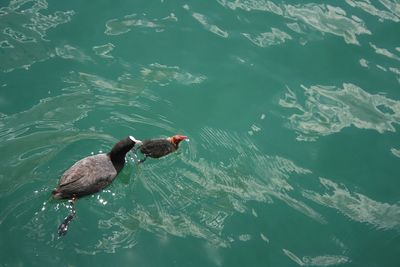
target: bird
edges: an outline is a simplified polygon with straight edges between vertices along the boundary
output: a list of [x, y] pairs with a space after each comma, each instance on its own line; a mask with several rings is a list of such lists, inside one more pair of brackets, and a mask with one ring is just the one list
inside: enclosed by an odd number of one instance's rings
[[72, 207], [71, 213], [64, 219], [63, 223], [59, 226], [58, 231], [59, 236], [66, 234], [69, 225], [76, 213], [74, 205], [77, 199], [100, 191], [111, 184], [124, 167], [126, 154], [137, 144], [141, 144], [141, 141], [136, 139], [132, 136], [128, 136], [115, 144], [109, 153], [102, 153], [86, 157], [78, 161], [65, 171], [59, 181], [57, 188], [52, 191], [52, 197], [55, 199], [69, 199]]
[[184, 140], [187, 139], [187, 136], [181, 135], [178, 134], [167, 138], [151, 139], [149, 140], [145, 140], [137, 147], [144, 156], [145, 157], [138, 162], [143, 163], [147, 158], [148, 157], [155, 158], [159, 158], [167, 155], [175, 151], [179, 148], [179, 143]]

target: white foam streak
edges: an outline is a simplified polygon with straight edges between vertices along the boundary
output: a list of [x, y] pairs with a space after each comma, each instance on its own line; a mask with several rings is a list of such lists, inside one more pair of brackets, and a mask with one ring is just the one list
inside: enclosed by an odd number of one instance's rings
[[[48, 30], [56, 27], [61, 24], [68, 23], [74, 15], [74, 11], [57, 11], [51, 14], [44, 15], [44, 13], [48, 13], [47, 9], [48, 5], [45, 0], [35, 0], [29, 8], [22, 8], [26, 1], [11, 1], [9, 6], [1, 9], [2, 13], [0, 17], [0, 25], [3, 25], [2, 32], [4, 37], [0, 44], [0, 49], [7, 49], [7, 52], [0, 53], [0, 71], [9, 72], [19, 68], [28, 68], [34, 63], [47, 60], [53, 56], [51, 51], [54, 50], [54, 46], [46, 38]], [[10, 24], [11, 20], [14, 23]]]
[[[322, 33], [328, 33], [342, 37], [346, 43], [360, 45], [356, 35], [367, 34], [371, 34], [361, 19], [354, 16], [348, 17], [345, 11], [339, 7], [335, 7], [330, 5], [309, 3], [301, 5], [277, 4], [268, 0], [250, 0], [238, 1], [216, 0], [222, 5], [233, 10], [238, 9], [242, 9], [246, 11], [261, 11], [273, 13], [289, 20], [295, 21], [299, 24], [305, 25]], [[297, 25], [295, 29], [299, 29]]]
[[283, 249], [284, 254], [289, 257], [289, 258], [300, 266], [332, 266], [345, 264], [351, 262], [350, 258], [346, 256], [338, 255], [332, 255], [326, 254], [318, 256], [305, 256], [301, 258], [292, 252], [286, 249]]
[[353, 220], [364, 223], [367, 223], [373, 225], [379, 229], [383, 229], [387, 230], [392, 229], [400, 231], [400, 206], [397, 204], [391, 204], [379, 202], [359, 193], [352, 193], [346, 188], [337, 184], [334, 182], [325, 178], [320, 178], [321, 184], [326, 188], [327, 192], [323, 194], [311, 191], [306, 191], [302, 194], [311, 200], [323, 205], [336, 209]]
[[[142, 165], [140, 174], [133, 193], [151, 195], [151, 204], [143, 202], [139, 195], [136, 199], [137, 203], [128, 211], [129, 216], [135, 218], [141, 228], [162, 236], [166, 233], [181, 237], [190, 236], [203, 239], [216, 246], [227, 247], [234, 241], [229, 233], [225, 232], [225, 223], [234, 213], [255, 214], [254, 209], [249, 208], [248, 201], [254, 201], [272, 204], [276, 198], [319, 223], [325, 223], [323, 216], [300, 200], [289, 195], [296, 188], [290, 181], [296, 177], [312, 174], [309, 170], [300, 167], [289, 160], [281, 157], [263, 155], [252, 141], [246, 134], [233, 133], [218, 129], [207, 127], [201, 131], [201, 140], [195, 140], [185, 144], [185, 154], [183, 158], [176, 155], [161, 159], [155, 164]], [[198, 142], [212, 155], [211, 148], [216, 146], [226, 151], [227, 158], [221, 158], [217, 161], [196, 157], [194, 153], [199, 150], [195, 147]], [[238, 237], [238, 241], [247, 241], [251, 239], [251, 235], [243, 234]], [[175, 169], [168, 168], [172, 164], [181, 164], [181, 168]]]
[[198, 75], [192, 74], [183, 70], [177, 66], [170, 66], [164, 65], [157, 63], [153, 63], [141, 69], [141, 74], [144, 80], [151, 83], [156, 83], [162, 86], [166, 86], [173, 82], [177, 82], [184, 85], [189, 85], [202, 83], [207, 77], [203, 75]]
[[400, 157], [400, 149], [391, 148], [391, 150], [390, 150], [394, 156], [398, 157], [399, 159]]
[[191, 15], [209, 31], [219, 36], [224, 38], [228, 38], [229, 37], [229, 33], [228, 32], [223, 30], [219, 27], [217, 25], [211, 24], [205, 15], [198, 13], [195, 12]]
[[104, 33], [107, 35], [119, 35], [127, 33], [136, 28], [142, 28], [153, 29], [157, 32], [162, 32], [166, 26], [166, 23], [174, 22], [178, 21], [177, 17], [172, 13], [168, 16], [160, 19], [156, 18], [151, 18], [153, 19], [147, 18], [147, 14], [139, 14], [141, 15], [135, 14], [127, 15], [120, 19], [119, 18], [108, 20], [106, 23], [106, 29]]
[[[391, 20], [395, 22], [400, 22], [399, 17], [394, 14], [396, 13], [392, 13], [390, 9], [386, 11], [387, 10], [381, 10], [379, 9], [375, 6], [368, 0], [357, 1], [355, 0], [346, 0], [346, 1], [350, 6], [359, 8], [366, 12], [383, 20]], [[388, 7], [390, 2], [391, 1], [379, 1], [388, 3]]]
[[80, 49], [72, 46], [70, 45], [63, 45], [65, 46], [56, 47], [55, 49], [56, 55], [64, 59], [75, 60], [80, 62], [91, 61], [93, 60]]
[[289, 117], [290, 127], [296, 130], [299, 133], [298, 140], [314, 140], [319, 136], [323, 136], [339, 132], [344, 128], [352, 125], [361, 129], [372, 129], [382, 133], [386, 131], [396, 132], [393, 123], [400, 123], [400, 101], [394, 100], [381, 95], [373, 95], [368, 93], [356, 85], [344, 83], [342, 88], [316, 85], [308, 88], [303, 85], [304, 93], [306, 99], [304, 104], [300, 103], [295, 93], [289, 89], [284, 98], [278, 102], [283, 107], [297, 109], [301, 113], [294, 114]]
[[265, 32], [254, 36], [250, 34], [246, 33], [242, 33], [243, 37], [244, 36], [251, 41], [251, 42], [260, 47], [265, 47], [282, 44], [283, 43], [287, 40], [291, 40], [292, 38], [289, 34], [276, 28], [271, 28], [271, 32]]
[[107, 43], [107, 44], [93, 47], [93, 51], [99, 56], [105, 58], [113, 58], [113, 56], [109, 53], [116, 47], [111, 43]]
[[374, 49], [376, 54], [382, 55], [395, 60], [400, 61], [400, 57], [396, 55], [388, 50], [384, 48], [380, 48], [375, 45], [376, 44], [370, 43], [370, 46]]

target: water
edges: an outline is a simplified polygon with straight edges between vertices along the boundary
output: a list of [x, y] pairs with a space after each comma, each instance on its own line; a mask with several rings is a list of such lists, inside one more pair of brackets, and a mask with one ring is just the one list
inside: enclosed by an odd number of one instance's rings
[[[400, 116], [400, 2], [396, 0], [298, 1], [254, 0], [240, 1], [75, 1], [17, 0], [0, 2], [0, 148], [2, 159], [0, 165], [0, 266], [339, 266], [400, 266], [400, 200], [399, 196], [400, 150], [399, 128]], [[68, 212], [68, 202], [50, 200], [50, 195], [63, 171], [80, 158], [109, 149], [118, 140], [130, 134], [140, 139], [178, 134], [186, 134], [191, 142], [184, 142], [178, 152], [159, 160], [150, 159], [138, 167], [130, 154], [125, 168], [112, 185], [102, 192], [77, 201], [77, 215], [65, 237], [57, 238], [57, 227]]]

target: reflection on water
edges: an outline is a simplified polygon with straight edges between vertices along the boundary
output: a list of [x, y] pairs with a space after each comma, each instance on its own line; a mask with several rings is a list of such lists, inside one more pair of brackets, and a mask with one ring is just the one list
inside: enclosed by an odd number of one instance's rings
[[[359, 8], [368, 13], [377, 17], [382, 20], [391, 20], [395, 22], [399, 22], [400, 10], [400, 5], [394, 1], [393, 2], [389, 0], [380, 0], [375, 2], [369, 1], [346, 0], [346, 1], [350, 6]], [[387, 8], [387, 10], [382, 10], [377, 7], [374, 5], [376, 2], [380, 2], [383, 6]]]
[[[8, 72], [21, 67], [27, 68], [36, 62], [43, 61], [53, 56], [53, 52], [54, 46], [51, 41], [46, 39], [47, 31], [52, 28], [56, 28], [59, 25], [69, 22], [74, 14], [74, 11], [57, 11], [52, 14], [45, 15], [48, 5], [47, 1], [39, 0], [25, 0], [23, 1], [10, 1], [9, 6], [0, 8], [0, 27], [2, 31], [0, 34], [0, 50], [0, 70], [4, 72]], [[32, 5], [24, 5], [29, 3]]]
[[56, 47], [55, 51], [57, 56], [62, 57], [60, 58], [67, 59], [76, 60], [80, 62], [83, 62], [93, 60], [82, 51], [78, 48], [74, 47], [70, 45], [63, 45], [65, 46], [57, 47]]
[[[103, 205], [107, 201], [107, 209], [102, 209], [108, 219], [100, 219], [98, 223], [98, 238], [90, 243], [84, 243], [76, 248], [77, 252], [88, 254], [95, 254], [102, 251], [111, 253], [120, 248], [129, 248], [136, 244], [136, 236], [139, 230], [149, 231], [162, 237], [167, 233], [171, 235], [182, 237], [190, 236], [206, 240], [216, 246], [228, 247], [234, 241], [248, 241], [254, 238], [251, 234], [241, 233], [235, 237], [230, 233], [224, 232], [225, 223], [235, 212], [252, 214], [257, 218], [255, 211], [247, 206], [247, 201], [256, 201], [272, 204], [276, 198], [284, 202], [292, 208], [321, 223], [325, 223], [325, 219], [316, 211], [302, 201], [291, 196], [291, 192], [295, 186], [291, 184], [290, 180], [302, 175], [309, 175], [310, 171], [297, 166], [292, 162], [284, 158], [262, 155], [245, 135], [235, 134], [231, 135], [223, 130], [208, 128], [203, 131], [204, 135], [200, 142], [204, 144], [205, 148], [213, 146], [222, 146], [234, 156], [217, 163], [208, 160], [196, 158], [193, 154], [198, 148], [192, 148], [199, 143], [193, 141], [182, 146], [182, 152], [159, 161], [135, 167], [141, 169], [131, 175], [138, 175], [135, 179], [134, 185], [127, 191], [119, 191], [123, 195], [116, 196], [108, 190], [97, 195], [98, 205]], [[36, 225], [42, 225], [48, 216], [61, 217], [57, 212], [58, 208], [51, 208], [39, 213], [26, 225], [27, 229], [35, 229], [33, 238], [40, 240], [54, 239], [54, 234], [43, 228]], [[110, 206], [119, 198], [126, 198], [130, 195], [135, 196], [132, 200], [129, 208], [119, 208], [114, 212]], [[244, 159], [250, 156], [254, 159], [249, 165], [243, 165]], [[261, 232], [259, 238], [268, 243], [271, 241]], [[178, 169], [169, 167], [179, 164], [183, 166]], [[151, 199], [140, 197], [146, 195]], [[59, 248], [65, 247], [58, 243]]]
[[164, 86], [169, 85], [173, 80], [181, 84], [185, 85], [198, 84], [203, 82], [207, 78], [203, 75], [195, 75], [188, 72], [183, 71], [177, 66], [170, 66], [162, 65], [158, 63], [153, 63], [148, 66], [141, 69], [141, 74], [144, 80], [150, 83], [156, 83], [160, 85], [160, 86]]
[[243, 35], [256, 45], [261, 47], [265, 47], [273, 45], [278, 45], [283, 43], [287, 40], [291, 40], [292, 38], [289, 34], [276, 28], [271, 28], [271, 32], [266, 32], [258, 34], [260, 35], [252, 36], [251, 34], [243, 33]]
[[269, 12], [275, 14], [291, 21], [295, 21], [302, 27], [306, 27], [310, 30], [316, 30], [322, 33], [328, 33], [342, 37], [346, 43], [354, 44], [358, 44], [357, 35], [366, 34], [371, 34], [362, 20], [354, 15], [349, 18], [346, 13], [342, 8], [324, 4], [318, 4], [310, 3], [302, 5], [276, 4], [272, 1], [264, 0], [260, 1], [256, 0], [234, 1], [222, 0], [216, 0], [222, 5], [233, 10], [240, 9], [247, 11], [260, 11]]
[[[126, 212], [131, 215], [128, 220], [136, 219], [140, 227], [152, 232], [160, 234], [164, 232], [181, 237], [190, 236], [204, 239], [216, 245], [225, 247], [236, 240], [229, 233], [223, 233], [226, 220], [236, 212], [255, 214], [254, 210], [248, 208], [247, 201], [258, 201], [272, 204], [275, 198], [285, 202], [291, 207], [323, 224], [325, 219], [317, 212], [302, 201], [289, 196], [294, 187], [289, 181], [297, 176], [310, 174], [310, 171], [299, 167], [289, 160], [279, 157], [263, 155], [257, 150], [256, 146], [245, 134], [231, 133], [218, 129], [204, 128], [201, 139], [188, 143], [189, 148], [183, 145], [181, 154], [171, 156], [154, 164], [140, 166], [141, 170], [135, 189], [135, 195], [145, 191], [152, 196], [152, 202], [141, 203], [142, 199], [136, 199], [131, 210]], [[226, 153], [229, 157], [216, 162], [191, 156], [192, 151], [203, 148], [194, 149], [190, 146], [198, 146], [199, 142], [206, 149], [220, 147], [227, 150]], [[241, 234], [237, 236], [237, 241], [247, 241], [253, 238], [248, 234]], [[117, 224], [124, 224], [127, 218], [119, 218]], [[178, 165], [178, 160], [182, 166], [178, 169], [167, 167]], [[268, 240], [264, 235], [264, 240]]]
[[119, 35], [124, 34], [129, 32], [135, 28], [146, 28], [155, 29], [156, 32], [160, 32], [164, 31], [165, 25], [172, 22], [176, 22], [178, 20], [173, 13], [161, 19], [149, 19], [145, 13], [140, 15], [136, 14], [127, 15], [120, 19], [112, 19], [106, 22], [106, 29], [104, 33], [107, 35]]
[[[80, 135], [72, 126], [76, 122], [87, 116], [87, 106], [85, 105], [88, 95], [84, 93], [74, 93], [43, 99], [40, 103], [26, 111], [14, 115], [6, 116], [2, 119], [2, 123], [0, 131], [0, 146], [3, 154], [7, 160], [0, 163], [3, 171], [1, 175], [2, 181], [5, 181], [1, 189], [1, 194], [10, 194], [14, 192], [12, 188], [19, 187], [27, 177], [27, 173], [31, 176], [31, 180], [38, 176], [35, 170], [48, 161], [68, 143], [74, 140], [79, 140], [80, 136], [84, 138], [87, 134]], [[96, 133], [92, 133], [94, 138], [103, 136]], [[70, 103], [70, 105], [61, 105], [66, 102]]]
[[[192, 13], [193, 18], [197, 21], [202, 25], [203, 25], [205, 29], [221, 37], [227, 38], [229, 37], [229, 33], [223, 30], [219, 27], [209, 22], [209, 17], [208, 19], [205, 15], [195, 12]], [[189, 11], [190, 9], [190, 7], [186, 4], [182, 7], [185, 9]]]
[[111, 43], [107, 43], [107, 44], [93, 47], [93, 51], [99, 56], [105, 58], [113, 58], [113, 57], [110, 53], [115, 47], [115, 45]]
[[394, 156], [395, 154], [395, 156], [400, 158], [400, 149], [391, 148], [391, 151]]
[[371, 43], [370, 42], [370, 46], [374, 49], [377, 54], [382, 55], [395, 60], [400, 61], [400, 57], [389, 51], [388, 49], [382, 48], [377, 47], [375, 44]]
[[[56, 61], [65, 68], [62, 74], [56, 72], [48, 74], [58, 77], [63, 84], [59, 93], [45, 97], [25, 110], [16, 114], [0, 113], [0, 148], [3, 158], [0, 162], [0, 226], [7, 240], [18, 233], [46, 253], [70, 250], [82, 254], [116, 253], [137, 246], [143, 233], [150, 233], [158, 242], [167, 244], [173, 236], [184, 240], [199, 239], [208, 258], [216, 265], [224, 265], [221, 251], [262, 245], [269, 249], [278, 251], [284, 259], [301, 266], [328, 266], [343, 265], [354, 261], [351, 241], [333, 235], [335, 222], [344, 218], [349, 224], [373, 226], [372, 231], [400, 232], [400, 207], [398, 203], [384, 203], [370, 192], [349, 189], [340, 181], [341, 177], [324, 178], [323, 167], [319, 174], [306, 163], [302, 166], [290, 155], [301, 154], [305, 163], [318, 142], [304, 142], [340, 133], [345, 127], [354, 127], [361, 135], [365, 129], [378, 131], [380, 139], [396, 133], [400, 118], [400, 104], [395, 91], [379, 94], [330, 74], [340, 84], [325, 86], [314, 80], [292, 79], [292, 70], [282, 73], [272, 68], [270, 75], [282, 82], [280, 86], [264, 85], [270, 82], [264, 73], [265, 61], [275, 64], [269, 50], [285, 55], [287, 47], [292, 46], [291, 54], [297, 57], [312, 45], [321, 48], [332, 38], [356, 55], [349, 64], [364, 75], [371, 74], [400, 83], [400, 47], [375, 37], [373, 20], [380, 27], [400, 20], [400, 5], [395, 1], [383, 0], [375, 1], [348, 0], [336, 3], [291, 3], [263, 0], [216, 0], [213, 12], [196, 3], [163, 8], [160, 16], [136, 10], [130, 15], [123, 10], [101, 20], [99, 36], [85, 46], [77, 40], [73, 43], [61, 34], [57, 43], [48, 35], [49, 30], [59, 31], [61, 25], [76, 19], [80, 11], [49, 9], [46, 0], [20, 0], [0, 9], [0, 67], [2, 75], [19, 74], [14, 69], [30, 66], [39, 60], [53, 68], [49, 61]], [[159, 160], [150, 159], [138, 167], [130, 157], [124, 170], [110, 188], [78, 202], [78, 218], [73, 222], [67, 238], [57, 239], [56, 226], [68, 211], [67, 203], [49, 200], [49, 196], [63, 170], [80, 157], [86, 156], [96, 149], [79, 146], [94, 142], [98, 149], [108, 149], [120, 137], [129, 133], [141, 138], [172, 135], [178, 132], [188, 135], [191, 141], [183, 143], [179, 151]], [[128, 56], [121, 57], [121, 51], [142, 34], [148, 34], [153, 41], [173, 28], [173, 34], [191, 33], [196, 41], [206, 33], [212, 37], [204, 53], [192, 52], [192, 37], [170, 44], [167, 38], [162, 40], [170, 47], [176, 46], [178, 51], [145, 51], [158, 57], [147, 62]], [[285, 235], [283, 228], [270, 229], [276, 215], [293, 220], [300, 218], [299, 228], [293, 227], [295, 235], [309, 227], [322, 234], [319, 243], [333, 243], [332, 249], [315, 249], [315, 242], [302, 250], [295, 246], [297, 236]], [[241, 89], [246, 98], [230, 98], [220, 87], [230, 88], [235, 67], [247, 70], [239, 73], [244, 86], [233, 88], [233, 97]], [[215, 106], [225, 111], [225, 102], [242, 109], [239, 114], [233, 114], [230, 123], [220, 118]], [[182, 54], [200, 61], [195, 71], [183, 63]], [[400, 158], [399, 144], [391, 144], [389, 156], [394, 161]], [[55, 92], [45, 77], [40, 77], [39, 84]], [[297, 141], [284, 136], [288, 129], [297, 133]], [[185, 97], [179, 96], [181, 88], [193, 89]], [[254, 225], [236, 226], [236, 221], [245, 224], [248, 217]], [[199, 101], [204, 101], [197, 113], [191, 113]], [[386, 92], [391, 85], [382, 84], [382, 88], [373, 88]], [[213, 65], [201, 58], [218, 58]], [[266, 145], [277, 142], [276, 153]], [[0, 104], [4, 104], [8, 97], [0, 95]], [[54, 266], [60, 257], [50, 257]], [[8, 81], [0, 85], [9, 88]], [[275, 100], [271, 94], [282, 96]], [[224, 58], [235, 60], [224, 63]], [[168, 1], [159, 1], [162, 7]], [[328, 213], [337, 211], [334, 217]]]
[[300, 258], [292, 252], [286, 249], [283, 249], [283, 253], [293, 261], [299, 265], [302, 266], [334, 266], [343, 264], [351, 262], [351, 261], [348, 257], [339, 255], [324, 255], [312, 257], [306, 256]]
[[304, 196], [318, 203], [338, 210], [345, 215], [358, 222], [365, 222], [373, 225], [379, 229], [384, 229], [388, 230], [392, 229], [400, 231], [400, 205], [396, 204], [381, 203], [359, 193], [352, 193], [346, 188], [340, 186], [334, 182], [325, 178], [320, 178], [321, 184], [330, 192], [328, 193], [320, 194], [316, 192], [308, 191], [303, 192]]
[[[399, 206], [379, 202], [357, 193], [352, 193], [345, 189], [341, 189], [333, 182], [327, 179], [320, 179], [322, 185], [334, 190], [332, 195], [325, 194], [299, 187], [294, 181], [300, 176], [313, 176], [311, 171], [300, 167], [289, 160], [281, 157], [264, 155], [258, 150], [256, 145], [244, 134], [232, 133], [208, 127], [202, 130], [201, 139], [192, 141], [181, 148], [182, 152], [159, 161], [140, 166], [140, 171], [131, 193], [137, 196], [148, 193], [152, 200], [136, 197], [130, 208], [113, 214], [112, 218], [99, 221], [99, 227], [103, 229], [108, 225], [118, 229], [112, 236], [108, 235], [99, 241], [98, 249], [102, 248], [109, 252], [117, 248], [136, 244], [135, 234], [141, 229], [157, 234], [162, 238], [166, 233], [181, 237], [190, 236], [203, 239], [217, 246], [227, 247], [234, 241], [248, 241], [254, 238], [252, 234], [242, 233], [235, 237], [224, 231], [226, 221], [237, 212], [241, 213], [256, 214], [254, 210], [249, 208], [247, 202], [254, 201], [273, 204], [275, 200], [282, 201], [295, 210], [322, 224], [328, 223], [325, 218], [300, 198], [291, 196], [293, 190], [302, 191], [304, 197], [324, 206], [335, 208], [356, 221], [369, 223], [384, 229], [398, 229]], [[301, 259], [287, 249], [285, 254], [302, 265], [319, 266], [328, 266], [346, 263], [350, 261], [349, 257], [337, 255], [305, 256]], [[190, 155], [200, 149], [213, 149], [219, 147], [225, 150], [229, 157], [216, 162]], [[272, 242], [261, 232], [259, 237], [267, 243]], [[182, 165], [179, 169], [169, 168], [178, 164]]]
[[[394, 125], [400, 123], [400, 101], [391, 99], [382, 95], [376, 95], [370, 94], [354, 84], [348, 84], [344, 83], [342, 89], [331, 86], [322, 86], [318, 85], [309, 87], [302, 86], [304, 93], [297, 94], [288, 88], [284, 98], [278, 102], [282, 107], [295, 109], [297, 112], [289, 117], [290, 127], [299, 133], [298, 140], [305, 140], [309, 141], [314, 140], [319, 136], [323, 136], [339, 132], [345, 127], [354, 126], [361, 129], [372, 129], [382, 133], [386, 131], [396, 132]], [[306, 96], [304, 103], [300, 100], [299, 94]]]

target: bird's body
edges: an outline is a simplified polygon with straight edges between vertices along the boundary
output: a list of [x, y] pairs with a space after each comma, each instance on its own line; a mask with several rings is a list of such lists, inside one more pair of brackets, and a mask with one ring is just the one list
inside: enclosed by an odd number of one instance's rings
[[178, 146], [165, 139], [157, 139], [153, 140], [145, 140], [140, 148], [141, 153], [142, 153], [147, 156], [154, 158], [159, 158], [173, 152], [177, 150]]
[[66, 234], [69, 224], [73, 219], [76, 213], [75, 209], [73, 204], [77, 199], [100, 191], [110, 185], [124, 167], [126, 154], [134, 147], [136, 143], [140, 144], [140, 151], [145, 155], [145, 159], [141, 160], [142, 163], [147, 157], [158, 158], [165, 156], [177, 150], [181, 141], [186, 139], [186, 136], [176, 135], [168, 138], [154, 139], [143, 142], [137, 140], [131, 136], [127, 137], [115, 144], [110, 152], [89, 156], [82, 159], [73, 164], [69, 169], [64, 172], [59, 181], [57, 188], [52, 193], [54, 199], [70, 199], [72, 207], [71, 213], [64, 219], [58, 229], [59, 236]]
[[75, 209], [73, 204], [78, 198], [98, 192], [110, 185], [123, 168], [125, 163], [125, 157], [127, 152], [132, 149], [137, 142], [141, 142], [130, 136], [129, 136], [115, 144], [111, 151], [108, 153], [103, 153], [86, 157], [78, 161], [65, 171], [59, 181], [57, 188], [52, 193], [54, 199], [68, 199], [72, 200], [72, 212], [64, 219], [63, 223], [59, 226], [58, 231], [59, 235], [65, 235], [69, 224], [75, 216]]
[[58, 187], [53, 192], [53, 197], [56, 199], [68, 199], [77, 198], [95, 193], [101, 190], [112, 183], [112, 182], [125, 165], [125, 156], [128, 151], [133, 148], [137, 140], [132, 137], [128, 137], [115, 144], [112, 150], [106, 154], [104, 153], [86, 157], [73, 164], [62, 176], [59, 181]]
[[[180, 135], [176, 135], [168, 138], [153, 139], [149, 140], [144, 140], [140, 147], [140, 152], [145, 155], [145, 158], [149, 157], [154, 158], [159, 158], [167, 155], [175, 151], [179, 148], [179, 143], [187, 138], [188, 137]], [[144, 161], [143, 159], [142, 162]]]
[[78, 161], [65, 172], [60, 179], [58, 187], [53, 193], [53, 197], [57, 199], [69, 199], [77, 196], [77, 198], [95, 193], [101, 190], [113, 182], [118, 173], [111, 161], [110, 156], [104, 153], [87, 157]]

